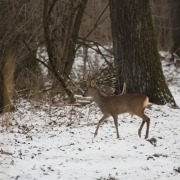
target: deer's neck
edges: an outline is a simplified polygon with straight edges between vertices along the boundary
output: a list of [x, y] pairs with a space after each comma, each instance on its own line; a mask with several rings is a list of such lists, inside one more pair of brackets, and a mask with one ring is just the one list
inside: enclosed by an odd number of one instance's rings
[[93, 95], [93, 100], [97, 105], [101, 107], [104, 102], [103, 103], [104, 99], [104, 97], [98, 90], [94, 96]]

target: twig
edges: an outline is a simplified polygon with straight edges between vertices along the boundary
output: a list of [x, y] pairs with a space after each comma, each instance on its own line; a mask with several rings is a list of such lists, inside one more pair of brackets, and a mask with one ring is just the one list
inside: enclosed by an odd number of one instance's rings
[[2, 148], [0, 151], [1, 154], [9, 155], [13, 155], [14, 154], [3, 150]]

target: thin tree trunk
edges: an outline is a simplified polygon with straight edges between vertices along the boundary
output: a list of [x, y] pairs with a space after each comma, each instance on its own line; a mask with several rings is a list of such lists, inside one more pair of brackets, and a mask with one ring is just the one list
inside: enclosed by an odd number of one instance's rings
[[172, 19], [172, 28], [171, 33], [172, 35], [171, 42], [172, 40], [171, 45], [171, 52], [177, 54], [180, 58], [180, 0], [173, 0], [171, 3], [171, 7], [172, 15], [171, 13]]
[[83, 0], [79, 1], [80, 0], [75, 0], [71, 2], [67, 2], [65, 7], [61, 5], [60, 6], [61, 8], [65, 8], [62, 13], [61, 18], [61, 23], [58, 28], [54, 28], [53, 32], [52, 30], [51, 40], [53, 40], [52, 47], [53, 52], [55, 57], [56, 57], [56, 66], [58, 70], [65, 80], [67, 79], [71, 72], [75, 57], [75, 49], [79, 31], [82, 19], [87, 2], [87, 0]]
[[120, 93], [123, 87], [123, 83], [126, 82], [127, 92], [136, 93], [143, 93], [149, 96], [151, 102], [158, 104], [163, 104], [170, 103], [175, 106], [176, 104], [173, 98], [171, 93], [168, 88], [163, 74], [161, 63], [159, 57], [155, 35], [153, 27], [150, 9], [149, 2], [148, 0], [110, 0], [110, 11], [112, 26], [113, 46], [115, 59], [115, 65], [117, 69], [116, 74], [116, 93]]
[[64, 90], [67, 94], [69, 98], [70, 102], [75, 102], [74, 94], [72, 92], [67, 86], [65, 81], [61, 74], [56, 66], [57, 59], [56, 58], [53, 53], [52, 43], [50, 39], [50, 30], [49, 23], [50, 15], [48, 7], [49, 0], [44, 0], [44, 4], [43, 19], [44, 36], [45, 38], [47, 49], [47, 51], [51, 68], [51, 71], [60, 83]]

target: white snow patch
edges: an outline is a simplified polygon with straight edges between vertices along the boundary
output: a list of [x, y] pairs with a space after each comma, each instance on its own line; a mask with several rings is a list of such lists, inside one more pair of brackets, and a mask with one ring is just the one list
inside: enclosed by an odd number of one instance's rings
[[[8, 132], [1, 130], [0, 137], [0, 180], [7, 180], [13, 179], [24, 180], [54, 180], [58, 179], [67, 180], [91, 180], [95, 179], [124, 180], [151, 180], [155, 179], [162, 180], [176, 180], [180, 179], [180, 152], [180, 109], [170, 109], [167, 105], [161, 106], [153, 105], [151, 110], [146, 110], [146, 114], [151, 118], [150, 135], [149, 139], [153, 138], [158, 141], [153, 145], [148, 141], [138, 137], [137, 132], [141, 122], [139, 118], [135, 116], [119, 115], [119, 130], [121, 139], [116, 139], [115, 127], [111, 118], [100, 127], [98, 136], [93, 139], [93, 134], [96, 128], [96, 124], [102, 115], [94, 103], [84, 106], [54, 106], [46, 102], [31, 102], [21, 99], [17, 105], [17, 111], [6, 117], [0, 116], [0, 122], [4, 118], [11, 118], [13, 125]], [[164, 71], [167, 79], [171, 76], [171, 81], [168, 81], [171, 90], [179, 107], [180, 105], [180, 81], [178, 71], [171, 65], [163, 64]], [[145, 127], [142, 134], [145, 135]]]

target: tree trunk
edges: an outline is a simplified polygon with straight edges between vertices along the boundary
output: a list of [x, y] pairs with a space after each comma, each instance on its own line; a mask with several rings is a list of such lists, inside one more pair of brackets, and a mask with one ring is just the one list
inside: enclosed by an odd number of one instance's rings
[[59, 18], [59, 24], [55, 24], [50, 37], [52, 42], [52, 50], [56, 60], [55, 64], [57, 69], [64, 79], [66, 80], [69, 75], [70, 75], [74, 61], [75, 57], [75, 51], [76, 43], [83, 15], [87, 2], [87, 0], [75, 0], [73, 1], [69, 1], [56, 3], [57, 13], [58, 15], [62, 10], [61, 16], [57, 18]]
[[3, 46], [5, 47], [1, 47], [0, 52], [1, 59], [0, 60], [0, 113], [8, 112], [14, 110], [14, 107], [11, 101], [13, 89], [13, 82], [14, 64], [14, 59], [13, 52], [10, 46]]
[[171, 28], [171, 19], [170, 8], [172, 1], [168, 0], [149, 0], [151, 8], [151, 12], [153, 21], [153, 23], [157, 37], [157, 45], [159, 50], [169, 51], [170, 50]]
[[149, 2], [148, 0], [110, 0], [110, 11], [112, 27], [113, 44], [115, 65], [117, 69], [116, 74], [116, 93], [120, 93], [123, 87], [123, 83], [126, 83], [128, 93], [143, 93], [149, 96], [151, 102], [158, 104], [163, 104], [170, 103], [175, 106], [176, 104], [173, 98], [171, 93], [168, 88], [163, 73], [161, 63], [159, 57], [155, 35], [153, 27], [150, 9]]
[[177, 54], [180, 58], [180, 0], [173, 0], [171, 3], [172, 19], [172, 37], [171, 48], [171, 52]]

